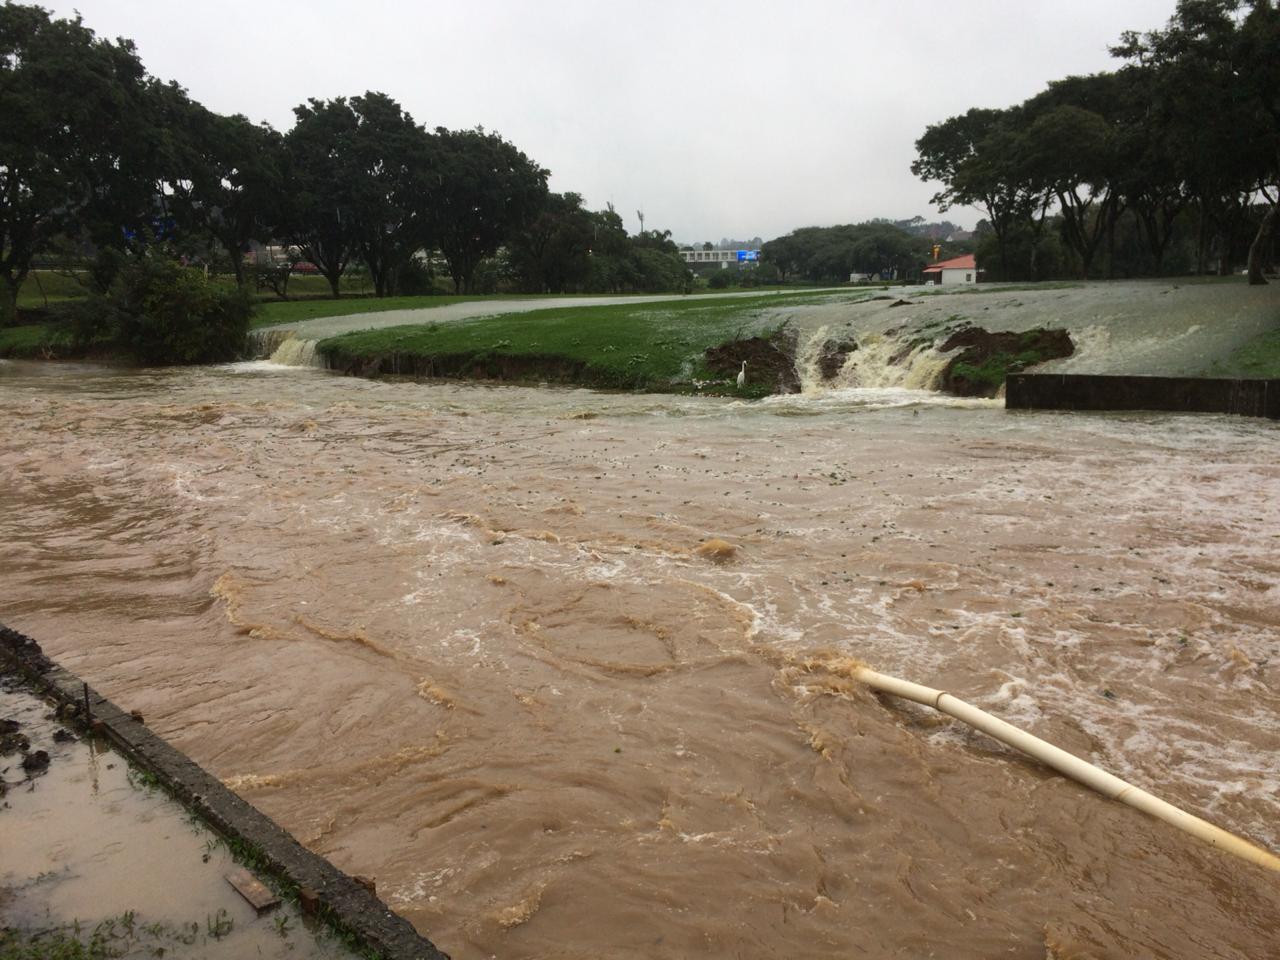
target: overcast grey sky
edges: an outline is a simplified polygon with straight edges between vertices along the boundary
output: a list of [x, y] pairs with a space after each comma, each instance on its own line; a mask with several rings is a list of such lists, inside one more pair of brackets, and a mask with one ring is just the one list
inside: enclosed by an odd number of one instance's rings
[[[927, 125], [975, 106], [1005, 106], [1027, 98], [1053, 79], [1115, 67], [1105, 48], [1125, 29], [1150, 29], [1166, 22], [1175, 0], [973, 0], [924, 4], [869, 0], [709, 0], [617, 2], [606, 0], [340, 0], [184, 2], [180, 0], [45, 0], [44, 5], [65, 16], [77, 9], [99, 35], [132, 38], [152, 75], [179, 82], [207, 107], [288, 128], [297, 103], [379, 90], [393, 97], [425, 125], [495, 129], [551, 172], [552, 190], [580, 192], [593, 209], [612, 201], [632, 232], [642, 208], [648, 228], [669, 229], [680, 242], [777, 236], [799, 226], [861, 221], [872, 217], [938, 217], [928, 198], [937, 190], [910, 175], [915, 141]], [[976, 213], [955, 209], [946, 217], [972, 227]]]

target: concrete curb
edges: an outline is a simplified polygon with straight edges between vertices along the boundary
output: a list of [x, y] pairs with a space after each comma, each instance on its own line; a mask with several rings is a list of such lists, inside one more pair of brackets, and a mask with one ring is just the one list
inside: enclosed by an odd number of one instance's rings
[[300, 891], [305, 911], [310, 905], [321, 917], [352, 934], [359, 943], [389, 960], [450, 960], [365, 887], [321, 857], [305, 849], [295, 838], [223, 785], [216, 778], [75, 676], [46, 657], [37, 642], [0, 624], [0, 669], [24, 676], [38, 692], [51, 696], [82, 721], [86, 696], [93, 725], [134, 764], [156, 776], [164, 788], [223, 837], [245, 844], [260, 856], [264, 870]]
[[1006, 409], [1049, 409], [1083, 411], [1112, 411], [1135, 410], [1222, 413], [1280, 420], [1280, 380], [1175, 377], [1047, 374], [1010, 374], [1006, 381]]

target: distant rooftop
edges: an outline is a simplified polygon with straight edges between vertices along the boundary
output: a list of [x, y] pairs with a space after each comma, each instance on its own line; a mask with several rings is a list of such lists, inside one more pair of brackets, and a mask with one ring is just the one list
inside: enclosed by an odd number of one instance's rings
[[955, 269], [976, 270], [976, 258], [974, 254], [969, 254], [932, 264], [926, 267], [923, 272], [927, 273], [939, 271], [945, 269]]

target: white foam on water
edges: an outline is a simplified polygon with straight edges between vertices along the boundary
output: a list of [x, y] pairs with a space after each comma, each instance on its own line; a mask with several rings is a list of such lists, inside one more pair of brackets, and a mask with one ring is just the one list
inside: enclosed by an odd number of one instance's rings
[[318, 369], [317, 365], [302, 365], [279, 362], [273, 359], [261, 359], [255, 360], [240, 361], [224, 364], [216, 365], [216, 368], [238, 374], [254, 374], [288, 372], [293, 373]]

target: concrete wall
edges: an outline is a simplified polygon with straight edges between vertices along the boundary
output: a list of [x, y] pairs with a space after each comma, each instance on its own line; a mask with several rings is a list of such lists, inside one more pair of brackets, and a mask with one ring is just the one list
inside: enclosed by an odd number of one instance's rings
[[1280, 380], [1239, 380], [1203, 378], [1046, 374], [1012, 374], [1006, 380], [1006, 409], [1048, 409], [1084, 411], [1129, 410], [1223, 413], [1280, 419]]

